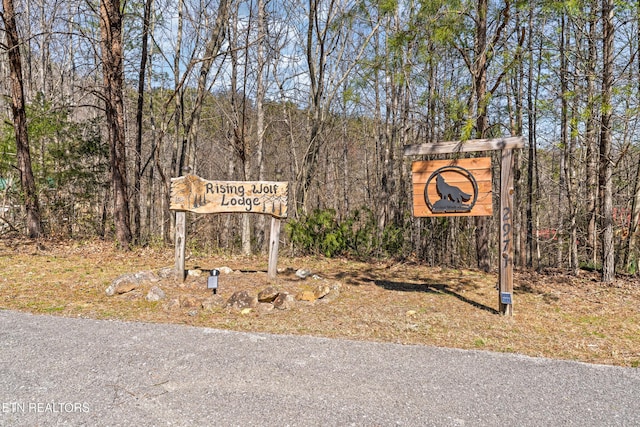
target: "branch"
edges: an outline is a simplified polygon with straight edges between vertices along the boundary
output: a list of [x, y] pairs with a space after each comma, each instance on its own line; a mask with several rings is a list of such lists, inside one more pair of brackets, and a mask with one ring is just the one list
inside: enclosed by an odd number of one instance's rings
[[[519, 56], [517, 53], [505, 68], [502, 71], [498, 77], [495, 83], [489, 91], [490, 94], [493, 95], [499, 86], [502, 80], [506, 74], [513, 66], [519, 58]], [[522, 48], [524, 41], [526, 32], [524, 27], [523, 29], [522, 27], [518, 42], [518, 52]]]

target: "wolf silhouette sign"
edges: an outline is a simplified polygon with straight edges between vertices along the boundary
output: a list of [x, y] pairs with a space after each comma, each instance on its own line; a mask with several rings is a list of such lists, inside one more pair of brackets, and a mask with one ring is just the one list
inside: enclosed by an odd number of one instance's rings
[[492, 214], [491, 172], [491, 158], [473, 158], [469, 159], [422, 161], [414, 162], [412, 167], [413, 173], [414, 195], [414, 216], [483, 216]]
[[[476, 202], [478, 193], [478, 186], [473, 174], [466, 169], [459, 166], [446, 166], [438, 169], [434, 172], [426, 183], [424, 193], [425, 201], [433, 213], [463, 213], [470, 212], [473, 208]], [[468, 194], [459, 187], [448, 183], [443, 175], [446, 170], [467, 179], [472, 186], [472, 194]], [[429, 194], [429, 185], [435, 176], [436, 190], [440, 198], [432, 204]]]
[[[498, 284], [499, 298], [498, 312], [507, 315], [513, 315], [513, 303], [514, 207], [513, 195], [515, 191], [513, 181], [514, 158], [513, 150], [524, 148], [524, 139], [520, 136], [503, 138], [456, 141], [449, 141], [427, 144], [408, 145], [404, 147], [404, 156], [427, 155], [456, 154], [456, 159], [426, 161], [416, 161], [412, 163], [413, 201], [413, 212], [415, 217], [444, 216], [492, 216], [492, 199], [491, 157], [459, 159], [460, 154], [468, 152], [500, 151], [500, 168], [499, 217], [500, 245], [499, 280]], [[477, 188], [470, 184], [471, 180], [476, 180]], [[445, 205], [444, 211], [439, 211], [440, 205]], [[446, 166], [450, 168], [437, 171]]]
[[472, 196], [463, 192], [457, 187], [452, 186], [447, 184], [444, 179], [440, 174], [437, 174], [436, 179], [436, 187], [438, 192], [441, 196], [441, 200], [445, 200], [449, 199], [453, 201], [458, 204], [460, 204], [464, 201], [468, 201]]

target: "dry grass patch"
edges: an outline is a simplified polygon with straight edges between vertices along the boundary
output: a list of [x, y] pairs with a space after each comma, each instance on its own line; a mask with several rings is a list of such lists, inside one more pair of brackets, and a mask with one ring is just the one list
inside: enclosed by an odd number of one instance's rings
[[[620, 279], [614, 286], [601, 285], [594, 274], [585, 272], [578, 278], [558, 272], [539, 274], [527, 271], [516, 273], [514, 299], [515, 316], [509, 318], [498, 315], [497, 275], [470, 270], [430, 268], [414, 263], [375, 262], [365, 263], [341, 259], [280, 257], [279, 267], [285, 270], [273, 282], [266, 277], [266, 256], [246, 257], [192, 252], [187, 262], [188, 268], [210, 269], [228, 265], [237, 272], [220, 276], [218, 295], [226, 300], [238, 289], [256, 293], [270, 285], [294, 293], [312, 286], [314, 280], [341, 284], [340, 297], [328, 303], [297, 303], [291, 310], [253, 311], [244, 314], [221, 306], [206, 309], [171, 306], [168, 301], [187, 296], [204, 299], [212, 294], [206, 287], [206, 275], [188, 278], [184, 284], [166, 280], [159, 284], [168, 296], [163, 301], [149, 302], [144, 297], [149, 289], [143, 288], [126, 294], [107, 297], [104, 290], [121, 274], [173, 266], [173, 248], [144, 248], [125, 253], [104, 242], [33, 242], [17, 240], [0, 240], [0, 308], [54, 315], [186, 324], [236, 330], [308, 335], [496, 351], [635, 367], [640, 366], [640, 286], [635, 278]], [[300, 268], [308, 269], [322, 278], [301, 280], [293, 273]]]

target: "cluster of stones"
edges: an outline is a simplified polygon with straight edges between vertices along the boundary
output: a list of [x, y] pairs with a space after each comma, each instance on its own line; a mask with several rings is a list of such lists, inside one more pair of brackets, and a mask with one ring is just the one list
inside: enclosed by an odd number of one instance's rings
[[[312, 275], [308, 270], [298, 270], [295, 275], [301, 279], [312, 277], [317, 283], [313, 286], [305, 286], [296, 293], [292, 293], [280, 290], [272, 286], [268, 286], [256, 294], [245, 290], [235, 292], [226, 300], [220, 295], [214, 295], [204, 298], [191, 295], [185, 295], [170, 300], [165, 304], [167, 309], [178, 308], [184, 308], [191, 309], [195, 313], [197, 309], [210, 310], [217, 307], [229, 308], [246, 314], [254, 310], [261, 313], [273, 311], [273, 309], [286, 310], [293, 308], [297, 303], [305, 304], [326, 303], [333, 301], [339, 296], [341, 284], [337, 282], [330, 285], [317, 275]], [[109, 296], [129, 293], [140, 288], [144, 285], [157, 283], [164, 279], [173, 277], [173, 269], [167, 268], [157, 272], [147, 271], [123, 275], [114, 280], [105, 292]], [[146, 300], [151, 301], [166, 300], [166, 293], [156, 284], [151, 287], [146, 295]], [[189, 271], [189, 276], [201, 276], [201, 270]], [[229, 273], [234, 271], [226, 267], [218, 269], [223, 273]]]
[[327, 303], [332, 301], [339, 296], [340, 288], [340, 283], [335, 283], [331, 286], [324, 284], [318, 284], [309, 290], [302, 290], [295, 295], [285, 291], [281, 291], [274, 287], [270, 286], [257, 293], [257, 295], [245, 290], [236, 292], [227, 300], [225, 306], [239, 311], [245, 313], [255, 309], [259, 312], [268, 312], [274, 309], [286, 310], [292, 308], [297, 302], [312, 304], [316, 302]]

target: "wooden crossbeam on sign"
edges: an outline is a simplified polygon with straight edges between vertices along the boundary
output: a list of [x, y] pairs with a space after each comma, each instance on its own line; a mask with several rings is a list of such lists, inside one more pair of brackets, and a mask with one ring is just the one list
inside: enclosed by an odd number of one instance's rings
[[468, 152], [488, 151], [509, 149], [520, 148], [524, 148], [524, 139], [520, 136], [515, 137], [510, 137], [491, 139], [475, 139], [463, 141], [450, 141], [426, 144], [422, 144], [408, 145], [404, 146], [404, 156], [417, 155], [446, 154]]

